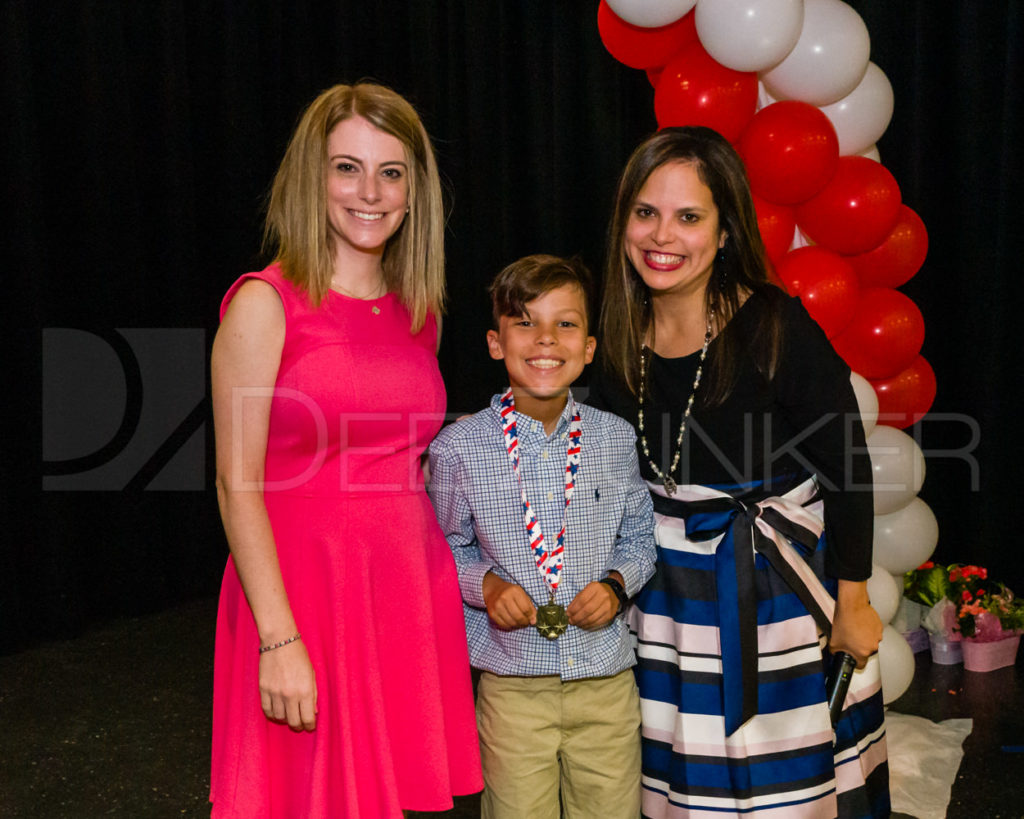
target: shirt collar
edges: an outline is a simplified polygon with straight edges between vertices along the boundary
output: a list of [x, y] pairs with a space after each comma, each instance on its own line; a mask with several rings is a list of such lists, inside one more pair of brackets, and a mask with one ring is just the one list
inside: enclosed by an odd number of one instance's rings
[[[544, 432], [543, 425], [529, 416], [516, 414], [520, 417], [529, 419], [528, 423], [516, 425], [521, 441], [536, 437], [544, 441], [548, 436]], [[567, 402], [562, 411], [552, 436], [560, 436], [566, 433], [572, 418], [570, 411], [575, 402], [570, 389]], [[497, 415], [500, 428], [501, 416], [501, 400], [503, 393], [492, 396], [490, 407]]]

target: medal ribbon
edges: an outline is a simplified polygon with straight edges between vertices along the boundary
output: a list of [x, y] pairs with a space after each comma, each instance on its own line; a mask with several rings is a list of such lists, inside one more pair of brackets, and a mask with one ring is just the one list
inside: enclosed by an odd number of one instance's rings
[[555, 547], [548, 551], [546, 540], [535, 514], [527, 497], [525, 484], [522, 478], [519, 463], [519, 444], [517, 430], [517, 415], [511, 387], [502, 397], [500, 403], [504, 439], [509, 458], [520, 488], [524, 520], [531, 550], [540, 573], [553, 597], [558, 587], [563, 560], [567, 510], [574, 492], [577, 473], [580, 465], [582, 427], [580, 415], [574, 401], [570, 409], [572, 416], [568, 433], [569, 441], [566, 456], [564, 499], [561, 530], [557, 534]]

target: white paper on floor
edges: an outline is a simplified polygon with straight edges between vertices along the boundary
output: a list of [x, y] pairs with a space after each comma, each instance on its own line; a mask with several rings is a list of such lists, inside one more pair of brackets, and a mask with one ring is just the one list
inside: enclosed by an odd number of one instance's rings
[[950, 799], [951, 791], [963, 754], [962, 743], [972, 730], [972, 719], [950, 719], [937, 723], [921, 717], [906, 715], [887, 710], [885, 718], [892, 810], [922, 819], [944, 819]]

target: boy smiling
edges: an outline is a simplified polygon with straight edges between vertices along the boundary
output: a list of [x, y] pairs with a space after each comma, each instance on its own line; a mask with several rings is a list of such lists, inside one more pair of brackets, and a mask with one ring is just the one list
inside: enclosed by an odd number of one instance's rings
[[559, 792], [565, 817], [636, 817], [640, 809], [639, 706], [631, 668], [636, 663], [621, 610], [652, 574], [655, 557], [651, 500], [639, 473], [633, 428], [620, 418], [575, 402], [569, 388], [593, 357], [596, 340], [588, 334], [588, 273], [580, 262], [537, 254], [514, 262], [499, 274], [490, 288], [495, 328], [486, 335], [491, 357], [505, 362], [510, 386], [504, 395], [495, 395], [489, 408], [444, 429], [430, 447], [432, 498], [458, 567], [472, 665], [482, 670], [476, 707], [486, 787], [482, 801], [483, 817], [559, 816]]

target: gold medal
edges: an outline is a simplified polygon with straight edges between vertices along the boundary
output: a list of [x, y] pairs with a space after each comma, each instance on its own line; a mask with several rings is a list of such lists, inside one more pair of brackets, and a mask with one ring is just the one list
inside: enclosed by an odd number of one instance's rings
[[565, 607], [554, 603], [553, 593], [548, 604], [537, 609], [536, 628], [542, 636], [550, 640], [555, 640], [566, 631], [569, 623]]

